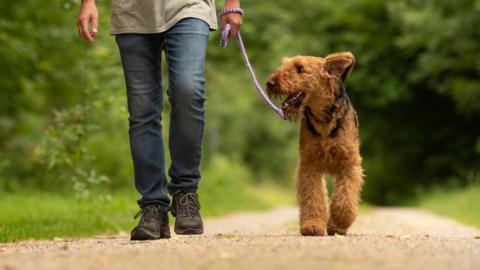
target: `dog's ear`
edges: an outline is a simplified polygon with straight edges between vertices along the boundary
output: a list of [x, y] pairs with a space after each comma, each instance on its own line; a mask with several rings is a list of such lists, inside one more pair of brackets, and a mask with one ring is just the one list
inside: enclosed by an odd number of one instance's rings
[[350, 52], [339, 52], [341, 53], [336, 53], [328, 55], [325, 59], [326, 60], [325, 69], [329, 74], [336, 76], [340, 78], [344, 81], [348, 76], [353, 68], [355, 64], [355, 59], [354, 55]]

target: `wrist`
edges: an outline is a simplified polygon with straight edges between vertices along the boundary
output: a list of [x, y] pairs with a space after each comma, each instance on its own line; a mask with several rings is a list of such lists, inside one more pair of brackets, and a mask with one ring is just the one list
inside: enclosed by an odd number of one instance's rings
[[81, 4], [83, 5], [86, 4], [96, 4], [96, 0], [81, 0]]

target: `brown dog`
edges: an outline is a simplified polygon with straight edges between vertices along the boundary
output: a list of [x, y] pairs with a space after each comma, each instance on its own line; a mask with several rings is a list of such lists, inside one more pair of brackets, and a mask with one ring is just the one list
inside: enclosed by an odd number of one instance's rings
[[[359, 127], [357, 115], [349, 99], [344, 86], [344, 82], [355, 64], [355, 59], [351, 52], [343, 52], [329, 55], [325, 57], [298, 56], [284, 60], [282, 65], [274, 74], [270, 75], [267, 81], [267, 92], [272, 97], [286, 97], [282, 104], [282, 110], [288, 119], [301, 118], [299, 159], [297, 169], [297, 198], [300, 209], [300, 234], [305, 235], [322, 235], [345, 234], [356, 218], [361, 189], [363, 183], [362, 160], [359, 150]], [[328, 174], [335, 178], [335, 188], [331, 200], [330, 207], [324, 176]]]

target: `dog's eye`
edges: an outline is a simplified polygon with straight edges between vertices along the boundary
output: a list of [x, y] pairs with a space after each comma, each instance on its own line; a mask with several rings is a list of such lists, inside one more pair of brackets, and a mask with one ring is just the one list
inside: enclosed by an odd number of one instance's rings
[[303, 73], [304, 71], [304, 67], [301, 65], [297, 65], [296, 68], [297, 73]]

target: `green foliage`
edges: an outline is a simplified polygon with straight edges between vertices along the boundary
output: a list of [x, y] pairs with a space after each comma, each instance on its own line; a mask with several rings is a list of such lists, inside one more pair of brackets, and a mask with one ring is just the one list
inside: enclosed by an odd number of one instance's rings
[[265, 209], [275, 205], [283, 205], [293, 203], [293, 191], [287, 193], [282, 189], [275, 188], [275, 186], [262, 184], [263, 185], [250, 186], [252, 177], [250, 170], [244, 165], [238, 162], [234, 162], [224, 156], [215, 155], [211, 159], [207, 166], [203, 169], [203, 179], [206, 179], [200, 183], [199, 194], [201, 199], [202, 205], [206, 206], [206, 213], [210, 215], [218, 215], [226, 212], [237, 211], [248, 209]]
[[85, 147], [83, 142], [95, 127], [86, 122], [86, 117], [91, 110], [90, 106], [80, 106], [76, 105], [71, 110], [55, 111], [53, 122], [47, 130], [42, 142], [35, 150], [35, 154], [38, 158], [40, 177], [39, 179], [58, 179], [64, 181], [71, 181], [73, 188], [78, 196], [85, 198], [89, 196], [89, 185], [94, 185], [109, 182], [108, 176], [98, 175], [94, 169], [82, 168], [88, 163], [91, 168], [93, 159]]
[[422, 83], [438, 92], [450, 96], [455, 102], [457, 109], [462, 112], [480, 112], [480, 105], [474, 101], [480, 99], [480, 83], [478, 79], [478, 54], [480, 34], [476, 26], [480, 21], [480, 1], [463, 0], [454, 2], [442, 0], [444, 1], [400, 1], [390, 6], [391, 13], [402, 22], [402, 33], [394, 42], [409, 55], [415, 56], [412, 61], [416, 69], [414, 73], [409, 74], [408, 79], [416, 83]]
[[133, 193], [117, 192], [108, 197], [97, 194], [88, 200], [76, 198], [70, 193], [60, 193], [32, 191], [25, 190], [21, 193], [1, 193], [0, 200], [2, 207], [0, 214], [0, 242], [28, 239], [41, 239], [57, 237], [79, 237], [103, 233], [109, 234], [130, 230], [134, 223], [133, 216], [137, 208], [132, 202], [135, 198]]
[[[246, 13], [242, 33], [258, 77], [264, 78], [279, 65], [283, 57], [295, 55], [322, 55], [341, 50], [350, 50], [356, 55], [357, 65], [347, 83], [351, 98], [360, 115], [362, 147], [367, 175], [364, 200], [376, 203], [396, 203], [416, 194], [415, 190], [443, 183], [454, 176], [464, 182], [480, 168], [480, 83], [479, 41], [480, 0], [389, 1], [377, 0], [318, 1], [314, 0], [278, 1], [242, 1]], [[79, 7], [77, 1], [65, 0], [20, 1], [0, 3], [1, 16], [0, 22], [0, 190], [18, 190], [25, 187], [55, 190], [77, 186], [80, 194], [91, 189], [119, 189], [132, 186], [132, 170], [128, 144], [126, 100], [121, 66], [114, 39], [107, 34], [110, 1], [98, 1], [101, 17], [99, 38], [93, 45], [86, 45], [77, 36], [75, 23]], [[210, 35], [207, 65], [207, 120], [203, 162], [204, 184], [212, 180], [221, 190], [235, 189], [236, 178], [242, 178], [242, 185], [270, 180], [286, 185], [291, 184], [297, 156], [298, 124], [283, 122], [262, 103], [251, 84], [235, 43], [231, 41], [228, 49], [218, 48], [218, 32]], [[168, 120], [169, 106], [165, 103], [163, 134], [168, 140]], [[169, 87], [164, 79], [164, 90]]]
[[416, 203], [414, 205], [430, 210], [438, 214], [453, 218], [465, 224], [472, 225], [480, 228], [480, 216], [477, 214], [480, 213], [480, 187], [478, 185], [471, 185], [467, 187], [441, 188], [436, 188], [420, 197], [421, 199]]

